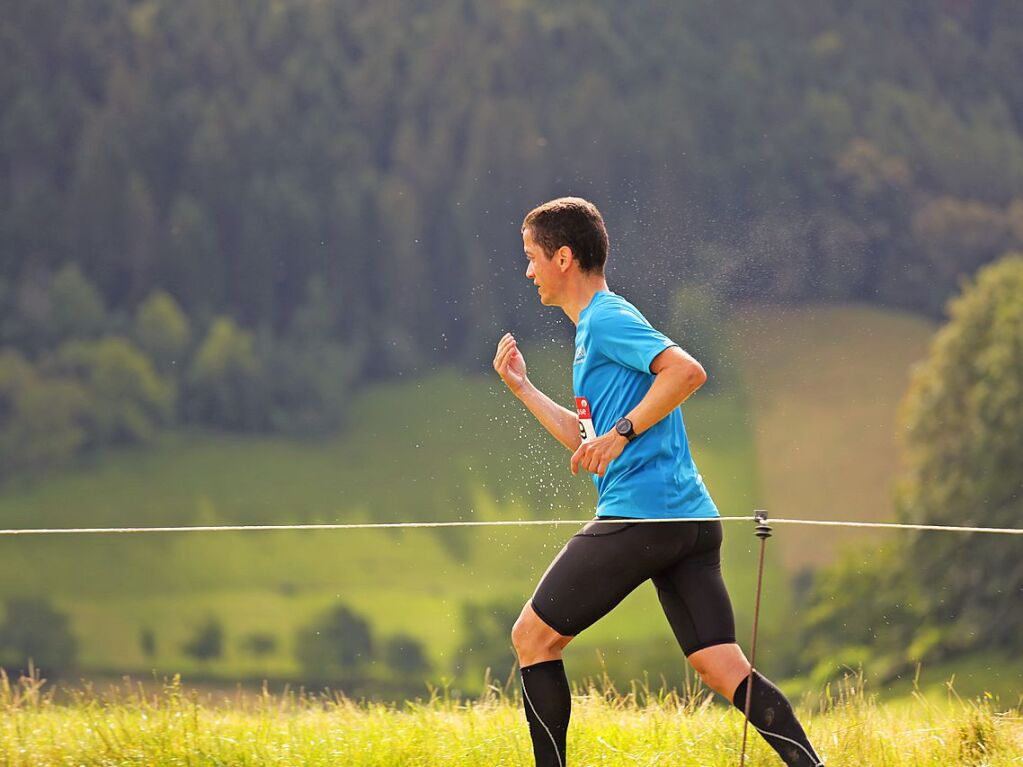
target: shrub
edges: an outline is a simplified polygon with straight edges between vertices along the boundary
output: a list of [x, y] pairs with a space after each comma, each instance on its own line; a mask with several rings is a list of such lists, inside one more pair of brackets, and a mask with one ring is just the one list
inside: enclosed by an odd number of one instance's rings
[[191, 326], [189, 320], [173, 297], [162, 291], [154, 291], [138, 308], [135, 319], [135, 336], [139, 345], [150, 357], [161, 372], [168, 375], [172, 370], [185, 371], [184, 358], [191, 340]]
[[431, 668], [422, 642], [409, 635], [403, 634], [397, 634], [387, 639], [384, 645], [384, 657], [388, 666], [398, 674], [406, 676], [418, 676], [426, 674]]
[[262, 657], [272, 654], [277, 648], [277, 639], [273, 634], [262, 632], [254, 632], [246, 635], [241, 639], [240, 644], [241, 649], [246, 653], [256, 657]]
[[185, 654], [198, 660], [204, 662], [221, 657], [223, 653], [224, 639], [224, 633], [220, 622], [211, 617], [197, 628], [191, 639], [182, 645], [182, 650]]
[[55, 608], [45, 599], [14, 597], [6, 600], [4, 621], [0, 625], [0, 660], [5, 665], [12, 665], [25, 669], [31, 659], [36, 667], [52, 671], [63, 671], [73, 667], [77, 655], [78, 643], [70, 628], [68, 616]]
[[360, 669], [374, 658], [375, 648], [369, 621], [342, 604], [323, 615], [310, 626], [298, 632], [295, 652], [297, 661], [309, 675], [318, 678], [341, 675]]
[[77, 379], [88, 394], [86, 426], [90, 440], [97, 444], [144, 442], [152, 439], [160, 426], [170, 421], [174, 411], [176, 393], [174, 384], [158, 374], [149, 358], [126, 339], [119, 337], [109, 337], [96, 341], [74, 341], [64, 344], [44, 364], [44, 370], [54, 374]]
[[26, 472], [46, 470], [65, 463], [86, 443], [86, 431], [80, 423], [88, 407], [88, 397], [84, 389], [75, 381], [43, 378], [34, 367], [15, 351], [2, 351], [0, 355], [0, 464], [3, 474], [12, 476]]
[[191, 418], [199, 422], [239, 430], [259, 429], [266, 424], [264, 375], [255, 346], [255, 338], [251, 333], [240, 328], [231, 318], [221, 316], [215, 319], [193, 358], [188, 375], [186, 410]]

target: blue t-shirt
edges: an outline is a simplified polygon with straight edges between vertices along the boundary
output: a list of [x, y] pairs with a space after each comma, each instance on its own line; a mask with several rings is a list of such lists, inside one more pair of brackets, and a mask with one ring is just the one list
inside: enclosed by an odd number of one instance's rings
[[[678, 345], [652, 327], [639, 311], [621, 296], [609, 291], [599, 291], [580, 315], [576, 331], [573, 382], [581, 433], [588, 438], [601, 435], [611, 430], [618, 419], [628, 414], [647, 393], [655, 378], [648, 366], [663, 349]], [[716, 517], [719, 513], [691, 457], [680, 406], [628, 444], [621, 455], [610, 463], [603, 477], [591, 475], [598, 491], [597, 516], [649, 518]]]

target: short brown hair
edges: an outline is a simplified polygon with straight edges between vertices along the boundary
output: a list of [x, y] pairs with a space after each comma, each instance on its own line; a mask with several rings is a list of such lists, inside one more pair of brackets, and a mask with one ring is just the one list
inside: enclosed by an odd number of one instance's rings
[[597, 207], [585, 199], [574, 197], [562, 197], [540, 205], [529, 212], [523, 221], [522, 230], [530, 228], [533, 238], [544, 250], [549, 258], [559, 247], [568, 246], [584, 272], [602, 273], [607, 259], [609, 242], [604, 221]]

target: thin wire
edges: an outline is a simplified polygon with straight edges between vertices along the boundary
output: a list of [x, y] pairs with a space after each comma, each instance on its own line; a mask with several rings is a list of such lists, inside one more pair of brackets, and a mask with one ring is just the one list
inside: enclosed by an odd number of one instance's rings
[[[0, 535], [116, 533], [169, 532], [203, 532], [309, 530], [390, 529], [415, 528], [518, 526], [575, 525], [591, 523], [621, 523], [621, 519], [599, 519], [591, 518], [580, 520], [507, 520], [473, 521], [370, 523], [305, 524], [259, 525], [182, 526], [164, 527], [82, 528], [0, 529]], [[753, 516], [725, 516], [677, 519], [629, 519], [630, 522], [714, 521], [753, 521]]]
[[771, 524], [794, 524], [867, 528], [922, 530], [957, 532], [971, 532], [997, 534], [1023, 535], [1023, 528], [1005, 528], [941, 525], [914, 524], [906, 523], [864, 522], [854, 521], [837, 521], [777, 518], [771, 520]]
[[[249, 525], [85, 528], [46, 528], [0, 529], [0, 535], [87, 534], [114, 533], [218, 532], [275, 531], [292, 530], [340, 530], [469, 527], [576, 525], [591, 523], [621, 523], [620, 519], [589, 518], [565, 520], [506, 520], [372, 523]], [[850, 521], [837, 521], [779, 518], [771, 520], [773, 524], [787, 524], [871, 528], [1023, 535], [1023, 528], [1003, 528]], [[630, 523], [697, 522], [704, 521], [756, 521], [755, 516], [720, 516], [714, 517], [651, 519], [628, 519]]]

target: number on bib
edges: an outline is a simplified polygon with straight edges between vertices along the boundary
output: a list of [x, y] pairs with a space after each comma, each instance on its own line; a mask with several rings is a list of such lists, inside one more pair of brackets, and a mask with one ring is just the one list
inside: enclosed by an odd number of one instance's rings
[[583, 443], [596, 437], [595, 428], [593, 424], [589, 401], [585, 398], [581, 397], [576, 397], [576, 405], [581, 438]]

